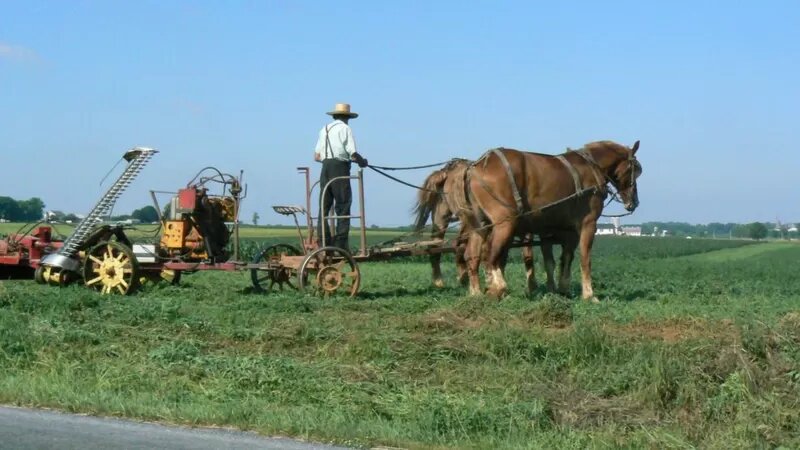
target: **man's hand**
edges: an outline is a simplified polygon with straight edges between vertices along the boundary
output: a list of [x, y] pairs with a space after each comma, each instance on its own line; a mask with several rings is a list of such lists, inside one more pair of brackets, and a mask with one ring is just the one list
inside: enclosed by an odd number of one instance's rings
[[315, 152], [314, 155], [314, 160], [318, 162], [322, 160], [321, 159], [320, 154]]
[[359, 167], [363, 168], [367, 166], [368, 166], [368, 161], [367, 159], [362, 157], [358, 152], [354, 152], [352, 156], [352, 159], [356, 162]]

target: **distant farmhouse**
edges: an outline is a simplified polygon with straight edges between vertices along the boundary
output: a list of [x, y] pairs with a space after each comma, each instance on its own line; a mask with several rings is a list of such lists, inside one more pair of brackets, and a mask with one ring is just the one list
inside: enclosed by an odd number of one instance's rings
[[618, 219], [615, 218], [614, 223], [608, 224], [597, 224], [596, 235], [611, 235], [628, 236], [639, 237], [643, 235], [641, 226], [621, 226]]
[[617, 228], [612, 224], [597, 224], [596, 235], [617, 235]]
[[622, 235], [639, 237], [642, 236], [642, 227], [640, 226], [628, 226], [624, 227], [620, 227], [622, 228], [620, 230]]

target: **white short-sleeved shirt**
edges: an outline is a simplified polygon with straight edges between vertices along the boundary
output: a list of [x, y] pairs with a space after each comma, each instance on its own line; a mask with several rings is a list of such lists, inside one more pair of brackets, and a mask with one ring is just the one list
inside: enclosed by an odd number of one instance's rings
[[344, 161], [350, 161], [352, 156], [356, 151], [356, 146], [351, 128], [341, 120], [335, 120], [320, 130], [319, 137], [315, 149], [315, 153], [319, 156], [321, 161], [327, 159], [336, 159]]

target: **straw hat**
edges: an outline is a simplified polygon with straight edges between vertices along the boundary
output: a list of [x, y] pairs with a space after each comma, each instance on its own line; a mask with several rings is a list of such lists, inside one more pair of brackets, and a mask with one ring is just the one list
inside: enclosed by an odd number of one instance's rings
[[325, 113], [332, 116], [338, 115], [342, 115], [347, 116], [351, 118], [359, 117], [357, 113], [351, 112], [350, 104], [344, 103], [337, 103], [333, 111]]

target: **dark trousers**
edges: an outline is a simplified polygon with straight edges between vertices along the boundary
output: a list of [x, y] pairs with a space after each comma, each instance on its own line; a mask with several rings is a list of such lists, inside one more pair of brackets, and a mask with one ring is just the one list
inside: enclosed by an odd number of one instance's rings
[[[341, 179], [332, 182], [330, 186], [325, 193], [322, 202], [322, 211], [326, 211], [326, 216], [331, 216], [331, 206], [336, 216], [349, 216], [352, 200], [351, 184], [349, 179]], [[350, 223], [350, 218], [339, 218], [336, 222], [335, 235], [332, 240], [329, 224], [322, 220], [321, 213], [318, 225], [318, 238], [320, 243], [324, 231], [325, 241], [328, 246], [335, 246], [350, 251], [348, 242]], [[322, 169], [320, 177], [320, 194], [329, 181], [337, 177], [350, 175], [351, 162], [332, 159], [327, 159], [322, 162]]]

